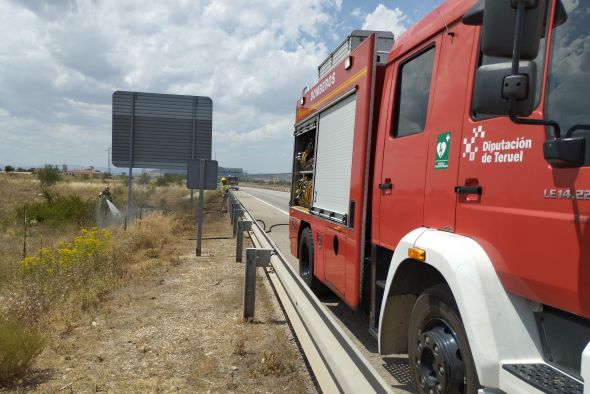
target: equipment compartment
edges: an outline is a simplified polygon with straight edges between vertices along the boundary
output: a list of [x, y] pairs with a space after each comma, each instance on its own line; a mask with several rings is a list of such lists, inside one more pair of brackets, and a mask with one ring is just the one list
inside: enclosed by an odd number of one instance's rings
[[315, 165], [315, 157], [317, 122], [317, 117], [296, 128], [295, 135], [294, 151], [293, 176], [291, 194], [291, 205], [311, 208], [313, 197], [313, 184]]

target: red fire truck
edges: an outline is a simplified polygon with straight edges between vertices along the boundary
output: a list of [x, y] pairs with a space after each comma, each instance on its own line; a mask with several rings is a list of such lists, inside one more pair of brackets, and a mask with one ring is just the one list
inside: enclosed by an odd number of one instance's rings
[[239, 178], [236, 176], [232, 176], [230, 175], [226, 177], [227, 184], [231, 190], [239, 190]]
[[364, 308], [369, 311], [370, 329], [378, 339], [380, 354], [407, 354], [414, 384], [420, 393], [534, 393], [590, 393], [590, 384], [583, 384], [590, 376], [590, 105], [586, 95], [590, 93], [590, 4], [575, 0], [516, 0], [472, 1], [448, 0], [394, 41], [392, 33], [355, 31], [320, 65], [318, 83], [304, 91], [297, 104], [294, 137], [294, 157], [289, 229], [292, 255], [298, 257], [301, 276], [315, 292], [327, 286], [353, 309]]

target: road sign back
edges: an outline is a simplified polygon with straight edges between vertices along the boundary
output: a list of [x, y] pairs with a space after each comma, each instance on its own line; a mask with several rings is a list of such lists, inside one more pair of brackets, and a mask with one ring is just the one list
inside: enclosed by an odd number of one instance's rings
[[149, 168], [185, 168], [189, 159], [210, 159], [212, 146], [212, 101], [209, 97], [118, 91], [113, 94], [112, 111], [112, 163], [118, 167]]

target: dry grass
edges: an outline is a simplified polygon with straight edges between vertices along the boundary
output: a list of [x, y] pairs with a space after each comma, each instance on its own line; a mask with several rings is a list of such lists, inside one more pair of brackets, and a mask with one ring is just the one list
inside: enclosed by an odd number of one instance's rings
[[51, 187], [52, 192], [65, 196], [71, 196], [73, 195], [78, 196], [83, 199], [95, 199], [98, 195], [107, 185], [111, 187], [113, 193], [119, 192], [119, 189], [123, 190], [124, 188], [119, 180], [100, 181], [90, 181], [68, 180], [69, 181], [60, 182]]
[[[144, 276], [156, 266], [181, 264], [180, 253], [173, 245], [172, 238], [189, 230], [191, 221], [185, 217], [189, 207], [186, 188], [174, 184], [168, 187], [144, 186], [136, 188], [136, 201], [151, 209], [139, 220], [131, 220], [127, 232], [120, 228], [111, 228], [109, 233], [112, 241], [104, 245], [104, 253], [92, 254], [91, 258], [83, 258], [90, 244], [94, 245], [103, 238], [98, 232], [85, 246], [76, 245], [74, 240], [80, 237], [80, 224], [66, 222], [67, 218], [53, 225], [33, 221], [27, 227], [26, 245], [23, 219], [17, 214], [24, 204], [42, 205], [47, 202], [47, 193], [65, 200], [72, 198], [90, 201], [96, 198], [107, 182], [102, 180], [81, 181], [69, 179], [43, 190], [38, 180], [29, 174], [0, 174], [0, 322], [8, 322], [0, 326], [0, 377], [22, 375], [43, 346], [43, 337], [35, 342], [35, 329], [51, 335], [57, 330], [64, 333], [82, 313], [98, 306], [112, 290], [127, 282], [133, 275]], [[116, 206], [124, 206], [126, 202], [126, 187], [119, 181], [109, 180]], [[75, 256], [66, 268], [63, 258], [64, 253]], [[2, 356], [7, 354], [14, 360], [11, 365]], [[24, 261], [23, 252], [28, 256]], [[26, 266], [33, 269], [22, 269]]]
[[[211, 262], [216, 265], [220, 264], [219, 273], [207, 275], [211, 293], [207, 296], [215, 306], [204, 314], [203, 321], [216, 321], [219, 325], [219, 333], [210, 333], [206, 335], [217, 337], [202, 345], [207, 349], [202, 357], [197, 358], [191, 381], [195, 386], [196, 391], [227, 392], [274, 392], [305, 393], [310, 388], [303, 383], [302, 375], [302, 362], [293, 343], [287, 340], [289, 332], [284, 321], [276, 314], [271, 300], [273, 296], [264, 282], [262, 272], [258, 273], [256, 293], [256, 318], [250, 321], [244, 321], [241, 317], [243, 298], [243, 266], [228, 269], [218, 262]], [[220, 315], [232, 318], [230, 322], [214, 317]], [[212, 268], [205, 266], [200, 269], [210, 272]], [[233, 241], [217, 241], [226, 244], [233, 245]], [[236, 263], [226, 263], [231, 267]]]
[[[99, 193], [106, 185], [110, 185], [115, 205], [121, 208], [127, 207], [127, 188], [120, 179], [101, 180], [97, 179], [82, 181], [77, 178], [67, 178], [51, 187], [43, 189], [39, 181], [30, 174], [0, 174], [0, 288], [7, 282], [13, 281], [22, 253], [30, 254], [43, 247], [52, 246], [69, 239], [80, 229], [76, 224], [61, 223], [58, 229], [53, 229], [41, 223], [31, 223], [27, 230], [26, 249], [24, 233], [23, 217], [16, 212], [26, 204], [41, 204], [46, 202], [45, 191], [53, 196], [66, 198], [76, 197], [83, 201], [95, 201]], [[175, 184], [161, 187], [153, 185], [134, 185], [134, 200], [137, 206], [142, 208], [142, 217], [148, 216], [152, 213], [177, 214], [186, 214], [190, 212], [190, 201], [186, 187]], [[182, 217], [174, 225], [173, 232], [182, 231], [192, 225], [190, 217]], [[93, 226], [92, 221], [88, 225]]]
[[33, 370], [22, 383], [12, 387], [17, 390], [44, 392], [57, 392], [64, 387], [73, 392], [217, 392], [222, 393], [286, 392], [300, 393], [313, 391], [286, 324], [274, 308], [262, 275], [258, 279], [256, 320], [247, 323], [241, 319], [243, 266], [233, 262], [234, 240], [223, 238], [232, 231], [226, 217], [219, 214], [219, 203], [211, 195], [207, 210], [205, 233], [209, 237], [214, 234], [222, 238], [204, 240], [202, 257], [194, 257], [194, 241], [187, 238], [194, 233], [194, 216], [151, 214], [136, 222], [126, 231], [113, 233], [113, 256], [119, 265], [127, 268], [126, 277], [119, 281], [124, 284], [96, 308], [90, 308], [78, 317], [79, 310], [72, 303], [70, 309], [62, 307], [53, 312], [54, 319], [48, 330], [50, 337], [49, 344], [36, 361]]
[[128, 249], [133, 252], [150, 249], [157, 249], [161, 250], [170, 240], [172, 236], [172, 231], [174, 219], [169, 216], [165, 216], [158, 214], [154, 214], [136, 222], [134, 226], [128, 230], [124, 241]]
[[[115, 289], [135, 278], [140, 282], [154, 279], [154, 275], [180, 265], [187, 251], [179, 247], [178, 239], [187, 238], [194, 233], [194, 214], [190, 213], [188, 191], [184, 186], [173, 184], [167, 186], [135, 185], [134, 202], [143, 209], [142, 219], [131, 220], [127, 231], [116, 227], [110, 228], [112, 242], [105, 247], [108, 253], [92, 254], [92, 258], [86, 259], [77, 254], [74, 238], [80, 234], [80, 227], [73, 223], [61, 222], [54, 226], [43, 223], [31, 223], [27, 230], [26, 249], [27, 261], [37, 268], [25, 272], [22, 268], [24, 229], [22, 220], [17, 214], [18, 208], [25, 204], [33, 204], [47, 202], [45, 191], [53, 196], [72, 197], [92, 201], [108, 182], [100, 180], [83, 181], [68, 179], [44, 190], [36, 178], [28, 174], [0, 175], [0, 356], [0, 380], [13, 380], [18, 376], [22, 377], [47, 342], [52, 345], [43, 354], [53, 351], [57, 339], [74, 335], [81, 319], [97, 310]], [[252, 335], [248, 326], [238, 323], [237, 332], [243, 332], [241, 339], [236, 337], [233, 354], [231, 338], [227, 356], [241, 359], [240, 369], [251, 391], [262, 377], [281, 381], [280, 385], [298, 392], [295, 385], [286, 384], [299, 361], [295, 355], [291, 359], [279, 356], [287, 350], [273, 342], [277, 334], [268, 333]], [[226, 366], [205, 352], [193, 368], [197, 388], [210, 389], [210, 380], [218, 381]], [[224, 313], [234, 311], [241, 302], [241, 271], [229, 286], [215, 286], [222, 281], [218, 280], [211, 285], [225, 290], [212, 297], [222, 304], [218, 310]], [[119, 181], [109, 180], [115, 204], [123, 208], [126, 203], [126, 187]], [[207, 193], [205, 197], [207, 217], [217, 216], [219, 202], [215, 193]], [[66, 248], [75, 258], [68, 269], [63, 269], [58, 256]], [[158, 381], [146, 382], [146, 389], [157, 387]], [[93, 245], [101, 238], [93, 236], [87, 242]], [[225, 387], [239, 392], [239, 387], [231, 388], [231, 382]]]
[[6, 383], [22, 377], [28, 370], [33, 360], [42, 350], [45, 344], [45, 339], [33, 329], [23, 327], [13, 322], [9, 322], [0, 320], [0, 383]]
[[[17, 271], [18, 264], [23, 255], [25, 239], [24, 232], [23, 217], [16, 213], [26, 204], [41, 204], [47, 201], [40, 183], [32, 174], [0, 174], [0, 289], [4, 283], [12, 281]], [[46, 246], [52, 246], [71, 238], [79, 230], [79, 226], [74, 223], [63, 223], [59, 229], [54, 229], [39, 223], [32, 223], [27, 229], [26, 252], [28, 254]], [[104, 186], [94, 183], [72, 182], [72, 189], [69, 182], [61, 182], [44, 190], [54, 196], [75, 196], [85, 200], [94, 199], [98, 194], [97, 190]]]
[[34, 200], [38, 197], [37, 194], [41, 192], [40, 182], [29, 174], [0, 174], [0, 205], [3, 210], [12, 208], [18, 204], [30, 202]]
[[246, 339], [247, 339], [244, 333], [243, 332], [239, 332], [237, 336], [234, 340], [234, 345], [233, 354], [243, 357], [246, 355]]

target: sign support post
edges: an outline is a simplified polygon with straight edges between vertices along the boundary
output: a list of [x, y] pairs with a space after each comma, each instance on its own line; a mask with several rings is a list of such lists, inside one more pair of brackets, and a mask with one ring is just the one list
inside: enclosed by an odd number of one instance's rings
[[196, 256], [201, 256], [201, 242], [202, 238], [203, 216], [204, 198], [205, 176], [205, 159], [200, 159], [200, 182], [199, 197], [197, 219], [197, 235]]
[[[192, 129], [192, 138], [191, 159], [195, 160], [195, 148], [196, 128], [196, 108], [198, 103], [198, 99], [195, 97], [193, 97], [193, 106]], [[190, 197], [190, 209], [192, 213], [194, 206], [194, 189], [191, 188]]]
[[215, 190], [217, 185], [216, 183], [217, 171], [217, 162], [213, 160], [199, 159], [189, 160], [187, 167], [187, 188], [192, 189], [199, 189], [199, 195], [198, 208], [196, 211], [197, 239], [195, 252], [196, 256], [201, 256], [201, 245], [203, 229], [204, 203], [204, 190]]
[[133, 143], [134, 123], [135, 101], [136, 93], [133, 93], [131, 100], [131, 115], [129, 145], [129, 161], [128, 184], [128, 194], [127, 209], [125, 215], [124, 226], [124, 230], [128, 229], [127, 228], [128, 220], [131, 209], [132, 203], [132, 183], [133, 177], [132, 173], [133, 165]]

